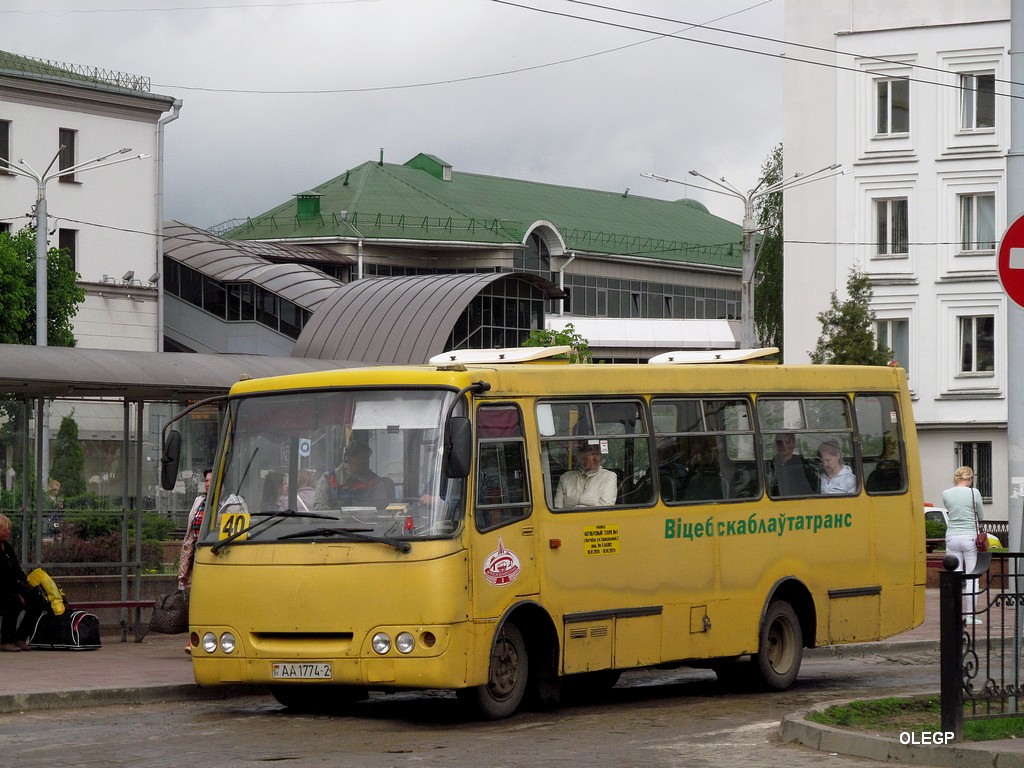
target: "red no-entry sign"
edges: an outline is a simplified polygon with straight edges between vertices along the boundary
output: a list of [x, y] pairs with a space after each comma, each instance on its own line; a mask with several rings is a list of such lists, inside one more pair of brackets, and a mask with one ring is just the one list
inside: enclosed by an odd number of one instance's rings
[[1024, 215], [1016, 220], [1008, 227], [999, 244], [998, 253], [998, 274], [1004, 290], [1011, 299], [1018, 305], [1024, 308]]

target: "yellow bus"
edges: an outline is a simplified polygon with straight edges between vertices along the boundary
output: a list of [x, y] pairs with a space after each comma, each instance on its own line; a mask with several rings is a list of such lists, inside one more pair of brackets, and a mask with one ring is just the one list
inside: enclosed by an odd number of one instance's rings
[[[773, 365], [728, 355], [680, 353], [637, 365], [577, 365], [545, 359], [568, 348], [451, 351], [419, 366], [356, 368], [237, 382], [230, 392], [191, 586], [190, 627], [195, 678], [202, 686], [263, 685], [286, 707], [314, 709], [365, 698], [369, 691], [453, 689], [484, 718], [506, 718], [524, 704], [556, 705], [563, 687], [613, 686], [621, 670], [671, 664], [713, 668], [721, 678], [746, 679], [779, 691], [795, 682], [805, 647], [876, 640], [916, 627], [924, 618], [925, 548], [918, 448], [904, 370], [886, 367]], [[163, 483], [176, 480], [180, 435], [166, 435]]]

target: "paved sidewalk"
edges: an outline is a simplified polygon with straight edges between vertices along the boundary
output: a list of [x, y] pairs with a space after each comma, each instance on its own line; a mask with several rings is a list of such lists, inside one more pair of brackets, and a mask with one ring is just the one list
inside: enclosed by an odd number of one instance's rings
[[[33, 650], [19, 653], [0, 653], [0, 714], [103, 704], [135, 704], [201, 698], [222, 698], [236, 694], [240, 688], [202, 689], [195, 684], [189, 655], [184, 650], [188, 635], [163, 635], [150, 632], [141, 643], [120, 641], [120, 633], [104, 634], [102, 649], [78, 652]], [[780, 728], [784, 739], [800, 742], [827, 752], [839, 752], [878, 760], [930, 766], [955, 766], [959, 768], [1024, 768], [1024, 739], [990, 742], [960, 746], [903, 746], [898, 741], [819, 726], [805, 721], [801, 712], [786, 718]], [[916, 629], [879, 642], [819, 649], [811, 654], [853, 655], [900, 649], [939, 649], [938, 589], [928, 589], [925, 622]]]
[[121, 704], [179, 700], [196, 697], [222, 697], [223, 691], [201, 689], [195, 684], [190, 657], [184, 650], [188, 635], [163, 635], [150, 632], [140, 644], [131, 639], [121, 643], [119, 632], [102, 635], [102, 648], [89, 651], [63, 651], [35, 650], [17, 653], [0, 653], [0, 713], [114, 703]]

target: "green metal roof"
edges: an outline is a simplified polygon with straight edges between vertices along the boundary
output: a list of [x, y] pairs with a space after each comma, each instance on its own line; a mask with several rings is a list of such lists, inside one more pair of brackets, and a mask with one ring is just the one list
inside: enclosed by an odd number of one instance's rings
[[689, 200], [665, 201], [619, 192], [605, 192], [454, 171], [451, 166], [433, 155], [421, 154], [401, 165], [369, 161], [303, 194], [319, 193], [319, 215], [310, 215], [308, 209], [299, 209], [295, 198], [219, 234], [228, 239], [268, 239], [349, 238], [450, 242], [508, 245], [520, 244], [533, 223], [545, 219], [559, 229], [568, 250], [601, 254], [636, 256], [738, 268], [742, 259], [742, 227], [714, 215]]
[[0, 72], [49, 80], [61, 80], [78, 85], [87, 85], [103, 87], [111, 87], [146, 93], [152, 88], [150, 78], [99, 68], [53, 61], [20, 55], [5, 51], [0, 51]]

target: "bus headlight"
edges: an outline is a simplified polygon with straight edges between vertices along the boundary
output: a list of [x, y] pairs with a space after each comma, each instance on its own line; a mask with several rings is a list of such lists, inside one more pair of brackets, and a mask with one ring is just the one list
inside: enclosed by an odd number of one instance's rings
[[220, 649], [226, 654], [232, 654], [236, 647], [236, 640], [232, 633], [226, 632], [220, 636]]
[[372, 647], [375, 652], [380, 655], [385, 655], [391, 650], [391, 639], [385, 632], [377, 632], [372, 639]]
[[395, 647], [400, 653], [405, 654], [411, 653], [415, 646], [415, 640], [412, 634], [408, 632], [402, 632], [396, 636]]
[[203, 635], [202, 642], [203, 650], [211, 654], [217, 650], [217, 640], [215, 634], [211, 632], [207, 632]]

